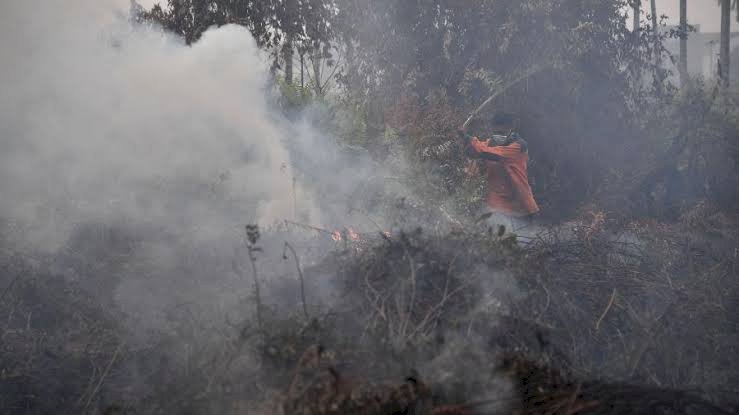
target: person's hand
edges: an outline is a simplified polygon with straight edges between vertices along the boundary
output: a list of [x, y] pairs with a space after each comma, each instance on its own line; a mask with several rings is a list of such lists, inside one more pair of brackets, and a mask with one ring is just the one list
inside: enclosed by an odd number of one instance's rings
[[479, 175], [480, 171], [478, 163], [474, 160], [468, 160], [464, 169], [465, 173], [469, 176], [472, 177]]
[[475, 135], [470, 141], [470, 145], [474, 148], [478, 150], [482, 147], [486, 146], [484, 145], [486, 144], [477, 137]]
[[470, 138], [468, 134], [466, 129], [460, 128], [456, 130], [457, 138], [462, 142], [468, 142]]

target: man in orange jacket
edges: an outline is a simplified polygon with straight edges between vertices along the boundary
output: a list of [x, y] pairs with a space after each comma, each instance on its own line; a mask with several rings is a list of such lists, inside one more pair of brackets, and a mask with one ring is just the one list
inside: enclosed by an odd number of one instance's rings
[[483, 141], [474, 136], [470, 141], [467, 153], [471, 157], [484, 160], [487, 172], [487, 195], [486, 199], [488, 207], [494, 211], [510, 217], [529, 217], [539, 211], [528, 181], [528, 151], [526, 142], [510, 128], [508, 123], [500, 117], [496, 117], [494, 131], [503, 135], [495, 135], [489, 140]]

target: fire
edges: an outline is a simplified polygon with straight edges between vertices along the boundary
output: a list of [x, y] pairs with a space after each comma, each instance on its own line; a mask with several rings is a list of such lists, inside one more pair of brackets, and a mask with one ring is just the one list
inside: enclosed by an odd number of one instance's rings
[[[348, 241], [352, 241], [356, 242], [362, 240], [361, 234], [351, 227], [346, 227], [342, 229], [330, 232], [330, 235], [333, 241], [337, 242]], [[390, 238], [392, 233], [388, 230], [382, 230], [381, 232], [385, 237]]]
[[334, 231], [331, 235], [332, 239], [336, 242], [340, 242], [343, 239], [342, 236], [341, 232], [337, 230], [338, 231]]
[[340, 242], [346, 240], [354, 241], [358, 241], [361, 239], [359, 233], [355, 231], [352, 227], [347, 227], [342, 230], [336, 230], [331, 233], [331, 238], [336, 242]]

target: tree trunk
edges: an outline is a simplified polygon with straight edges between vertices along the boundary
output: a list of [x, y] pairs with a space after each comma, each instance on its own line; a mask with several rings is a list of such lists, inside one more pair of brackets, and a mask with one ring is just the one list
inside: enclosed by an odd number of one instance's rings
[[656, 62], [659, 63], [661, 59], [660, 58], [660, 54], [658, 50], [658, 23], [656, 7], [656, 0], [650, 0], [651, 6], [651, 12], [652, 34], [651, 32]]
[[688, 36], [687, 25], [687, 0], [680, 0], [680, 53], [679, 70], [681, 86], [686, 86], [689, 79], [688, 68], [687, 70], [688, 61], [687, 40]]
[[285, 82], [291, 86], [293, 82], [293, 53], [292, 40], [289, 36], [286, 42], [283, 47], [283, 55], [285, 63]]
[[636, 38], [638, 39], [640, 27], [640, 12], [641, 0], [633, 0], [632, 6], [633, 8], [633, 32]]
[[719, 69], [719, 75], [722, 86], [727, 87], [729, 86], [730, 54], [730, 26], [731, 4], [731, 0], [722, 0], [721, 7], [721, 33], [720, 46]]
[[658, 23], [656, 7], [656, 0], [651, 0], [651, 23], [652, 29], [651, 31], [653, 47], [653, 51], [655, 59], [655, 64], [656, 68], [655, 75], [657, 77], [656, 82], [656, 88], [661, 92], [662, 86], [662, 81], [661, 72], [662, 67], [661, 56], [661, 51], [659, 45], [659, 40]]
[[321, 54], [320, 45], [316, 45], [314, 49], [313, 53], [311, 57], [313, 67], [314, 79], [314, 88], [317, 96], [322, 96], [323, 92], [321, 82], [321, 60], [322, 58]]

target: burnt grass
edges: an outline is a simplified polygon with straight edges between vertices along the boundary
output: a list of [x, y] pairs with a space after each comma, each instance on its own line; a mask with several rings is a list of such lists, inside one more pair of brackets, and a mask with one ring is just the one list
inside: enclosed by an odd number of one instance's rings
[[[76, 243], [65, 255], [67, 268], [58, 266], [61, 254], [33, 255], [12, 249], [8, 240], [0, 254], [1, 353], [0, 358], [0, 412], [24, 414], [66, 413], [197, 414], [278, 413], [301, 353], [316, 343], [331, 351], [336, 371], [359, 382], [403, 379], [411, 374], [429, 385], [434, 406], [479, 401], [464, 413], [593, 414], [670, 414], [737, 413], [739, 336], [737, 262], [737, 224], [719, 214], [696, 214], [668, 224], [651, 221], [612, 221], [598, 212], [524, 236], [478, 224], [442, 232], [419, 229], [387, 235], [369, 232], [359, 240], [331, 245], [326, 235], [303, 237], [297, 246], [330, 245], [331, 250], [302, 259], [303, 296], [298, 295], [297, 267], [288, 253], [277, 273], [265, 258], [258, 262], [262, 291], [257, 322], [250, 273], [222, 285], [241, 294], [218, 315], [201, 305], [169, 307], [167, 328], [143, 338], [123, 321], [112, 292], [127, 261], [122, 253], [151, 235], [110, 229], [103, 244]], [[262, 235], [263, 255], [282, 250], [281, 242], [294, 235], [266, 230]], [[201, 255], [199, 267], [226, 272], [228, 257]], [[218, 275], [200, 280], [194, 275], [189, 287], [212, 284]], [[87, 278], [69, 278], [68, 267]], [[73, 251], [77, 262], [68, 259]]]

